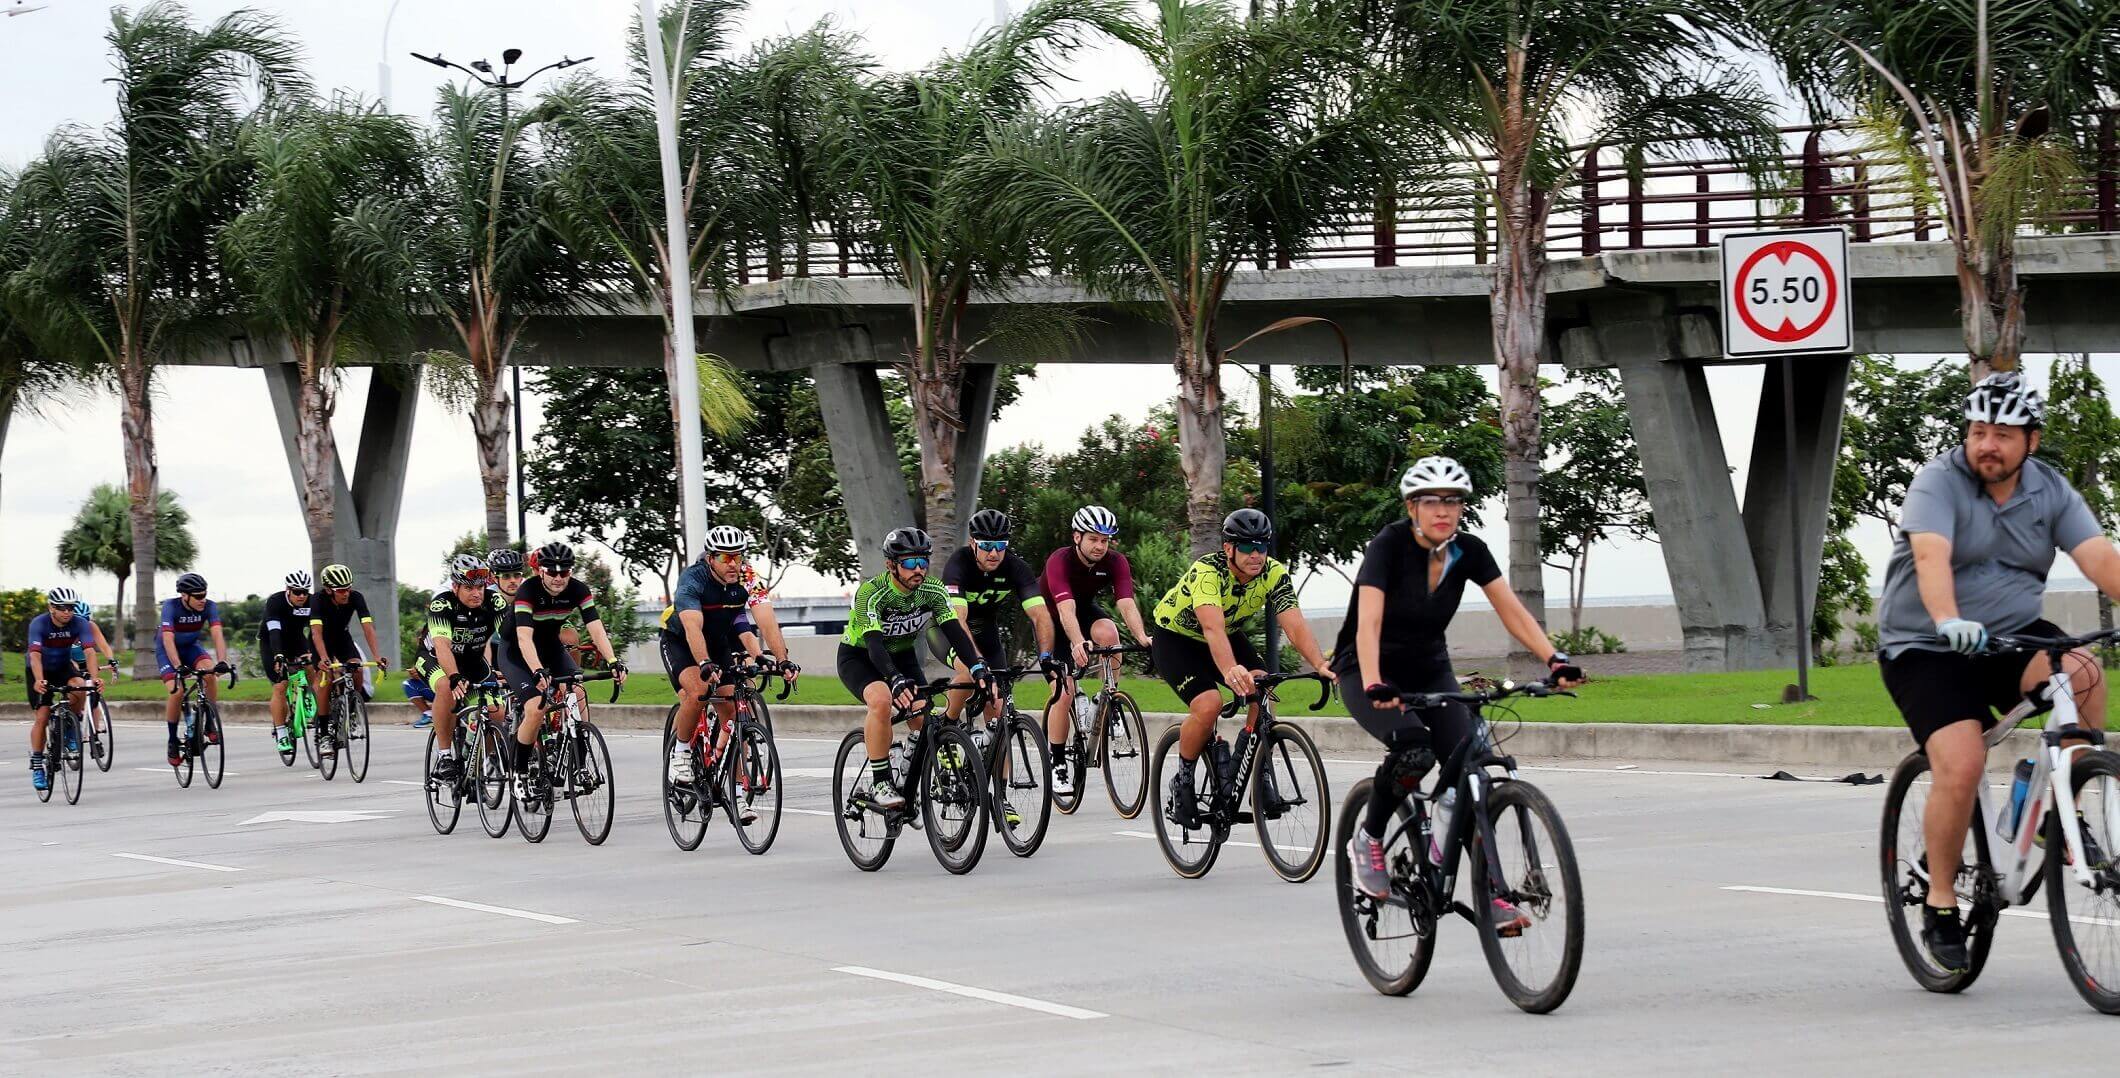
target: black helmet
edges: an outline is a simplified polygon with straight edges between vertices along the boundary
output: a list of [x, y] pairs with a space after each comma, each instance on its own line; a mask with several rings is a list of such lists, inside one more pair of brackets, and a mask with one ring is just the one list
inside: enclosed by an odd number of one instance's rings
[[540, 569], [571, 569], [574, 563], [575, 555], [571, 547], [564, 542], [554, 541], [540, 548], [537, 552], [537, 564]]
[[488, 568], [497, 573], [521, 573], [524, 567], [524, 559], [522, 553], [512, 548], [504, 547], [492, 551], [487, 560]]
[[1231, 542], [1253, 542], [1266, 543], [1272, 541], [1274, 533], [1273, 523], [1262, 511], [1252, 508], [1241, 508], [1226, 515], [1222, 527], [1223, 538]]
[[196, 573], [185, 573], [177, 578], [175, 585], [176, 589], [180, 594], [194, 596], [203, 596], [208, 592], [208, 586], [206, 580], [200, 575]]
[[919, 528], [904, 527], [891, 531], [884, 543], [884, 552], [888, 560], [895, 562], [908, 556], [931, 555], [932, 543], [928, 534]]
[[968, 533], [972, 540], [1007, 540], [1011, 535], [1011, 522], [1007, 515], [995, 509], [986, 509], [978, 512], [969, 520]]

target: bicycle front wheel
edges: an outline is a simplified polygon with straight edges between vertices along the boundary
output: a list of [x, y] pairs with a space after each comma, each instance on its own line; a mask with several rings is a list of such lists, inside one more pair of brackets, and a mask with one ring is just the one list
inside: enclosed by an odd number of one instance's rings
[[658, 758], [661, 777], [663, 812], [670, 835], [679, 849], [688, 852], [699, 848], [711, 818], [711, 802], [703, 793], [697, 778], [702, 767], [696, 753], [688, 745], [684, 751], [693, 756], [694, 783], [672, 783], [668, 762], [675, 745], [674, 721], [678, 707], [673, 704], [667, 713], [661, 741], [662, 751]]
[[47, 757], [49, 772], [62, 788], [68, 805], [78, 804], [83, 785], [83, 757], [85, 750], [80, 719], [68, 708], [61, 706], [52, 710], [52, 728], [56, 737], [47, 739]]
[[[725, 770], [724, 802], [741, 844], [752, 855], [764, 854], [772, 846], [780, 823], [782, 798], [782, 772], [776, 746], [770, 730], [760, 723], [746, 719], [739, 724], [735, 737], [724, 751], [734, 754]], [[750, 823], [742, 822], [747, 812], [753, 817]]]
[[[1038, 850], [1049, 826], [1053, 799], [1049, 783], [1049, 749], [1042, 731], [1025, 715], [1013, 714], [1000, 724], [995, 766], [991, 777], [996, 801], [992, 809], [998, 816], [1002, 838], [1013, 855], [1027, 858]], [[1008, 822], [1011, 814], [1017, 818], [1015, 823]]]
[[98, 699], [91, 706], [91, 716], [89, 722], [90, 751], [99, 771], [108, 773], [114, 761], [115, 733], [108, 705], [105, 701]]
[[1255, 774], [1252, 799], [1255, 825], [1265, 857], [1279, 877], [1291, 883], [1306, 882], [1316, 874], [1324, 860], [1331, 813], [1325, 768], [1314, 742], [1301, 727], [1278, 723], [1262, 748]]
[[1105, 739], [1100, 763], [1108, 793], [1120, 818], [1133, 819], [1140, 813], [1148, 795], [1147, 740], [1144, 721], [1138, 706], [1128, 693], [1120, 691], [1114, 693], [1104, 716]]
[[541, 843], [548, 834], [552, 823], [555, 787], [551, 778], [555, 762], [545, 748], [542, 734], [538, 743], [529, 749], [528, 775], [517, 787], [515, 810], [518, 832], [528, 842]]
[[[1556, 808], [1539, 789], [1520, 780], [1507, 780], [1494, 786], [1478, 838], [1492, 844], [1492, 857], [1473, 849], [1474, 918], [1489, 965], [1504, 993], [1516, 1006], [1529, 1013], [1549, 1013], [1567, 1000], [1579, 972], [1584, 942], [1584, 906], [1578, 868], [1571, 841]], [[1515, 909], [1514, 920], [1504, 920], [1508, 915], [1502, 904]]]
[[952, 723], [930, 728], [933, 740], [921, 781], [921, 809], [928, 840], [939, 863], [953, 875], [970, 872], [981, 858], [986, 841], [987, 783], [982, 756], [964, 729]]
[[437, 833], [446, 836], [454, 830], [463, 808], [456, 783], [442, 781], [435, 775], [436, 743], [434, 731], [430, 727], [425, 743], [422, 773], [422, 784], [427, 813]]
[[1217, 826], [1213, 820], [1213, 806], [1217, 803], [1221, 780], [1210, 753], [1205, 761], [1194, 761], [1194, 795], [1189, 805], [1191, 819], [1182, 819], [1188, 806], [1179, 806], [1170, 793], [1171, 781], [1183, 762], [1178, 751], [1180, 727], [1172, 725], [1160, 736], [1152, 755], [1151, 782], [1157, 797], [1163, 801], [1156, 812], [1158, 842], [1170, 866], [1182, 877], [1192, 879], [1203, 877], [1212, 867], [1229, 832], [1226, 826]]
[[195, 747], [209, 788], [219, 789], [225, 772], [225, 737], [216, 703], [209, 701], [202, 703], [195, 741]]
[[[2065, 970], [2085, 1002], [2104, 1014], [2120, 1014], [2120, 859], [2120, 756], [2096, 750], [2076, 756], [2070, 777], [2081, 838], [2080, 849], [2066, 845], [2059, 813], [2048, 812], [2045, 834], [2049, 918]], [[2076, 876], [2078, 863], [2090, 871], [2088, 884]]]
[[1398, 997], [1412, 992], [1425, 977], [1434, 953], [1436, 919], [1416, 871], [1427, 851], [1417, 849], [1418, 832], [1410, 800], [1400, 806], [1385, 845], [1386, 864], [1391, 867], [1393, 895], [1379, 900], [1355, 889], [1348, 848], [1367, 812], [1374, 779], [1358, 781], [1345, 800], [1334, 834], [1335, 886], [1343, 928], [1359, 968], [1376, 992]]
[[320, 757], [317, 744], [321, 719], [318, 713], [316, 696], [312, 690], [304, 688], [304, 705], [301, 719], [297, 722], [296, 738], [301, 741], [306, 762], [314, 770], [320, 770]]
[[592, 722], [581, 721], [575, 737], [563, 739], [560, 744], [557, 763], [564, 774], [566, 795], [579, 831], [590, 845], [601, 845], [609, 835], [615, 814], [615, 785], [609, 753], [604, 737]]
[[466, 765], [470, 770], [471, 789], [476, 802], [482, 828], [488, 837], [498, 839], [506, 835], [513, 821], [514, 808], [511, 784], [501, 758], [500, 727], [489, 721], [482, 721], [473, 735]]
[[343, 732], [344, 717], [350, 706], [351, 691], [334, 692], [330, 713], [311, 723], [318, 770], [326, 781], [334, 780], [339, 762], [339, 745], [344, 741]]
[[60, 719], [60, 709], [55, 705], [48, 714], [44, 724], [46, 735], [46, 782], [43, 788], [36, 791], [40, 803], [48, 803], [60, 780], [58, 772], [63, 770], [61, 759], [64, 735]]
[[857, 729], [843, 739], [835, 764], [832, 807], [839, 838], [850, 861], [860, 870], [874, 872], [888, 861], [894, 847], [898, 827], [873, 807], [866, 795], [871, 771], [862, 731]]
[[1881, 827], [1880, 860], [1884, 901], [1891, 933], [1903, 962], [1918, 984], [1933, 993], [1958, 993], [1978, 979], [1992, 946], [1998, 914], [1982, 883], [1989, 875], [1987, 853], [1977, 834], [1982, 822], [1976, 811], [1962, 850], [1953, 887], [1961, 905], [1969, 962], [1965, 971], [1948, 971], [1937, 964], [1920, 939], [1922, 910], [1927, 900], [1929, 877], [1923, 820], [1931, 787], [1929, 760], [1919, 751], [1902, 759], [1889, 782]]
[[345, 738], [341, 748], [349, 775], [355, 783], [363, 782], [367, 773], [370, 756], [370, 729], [367, 703], [356, 696], [352, 702], [345, 726]]
[[189, 788], [193, 779], [196, 757], [196, 738], [192, 732], [196, 717], [187, 704], [180, 713], [178, 747], [181, 762], [173, 766], [180, 788]]

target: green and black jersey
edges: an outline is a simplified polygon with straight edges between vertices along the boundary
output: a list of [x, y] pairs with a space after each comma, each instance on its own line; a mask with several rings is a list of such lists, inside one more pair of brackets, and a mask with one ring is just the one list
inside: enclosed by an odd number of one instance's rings
[[1158, 626], [1195, 640], [1205, 639], [1195, 608], [1201, 605], [1214, 605], [1222, 611], [1227, 629], [1233, 633], [1242, 631], [1263, 612], [1276, 615], [1297, 607], [1297, 600], [1286, 565], [1269, 557], [1262, 572], [1247, 583], [1239, 583], [1226, 555], [1218, 552], [1197, 560], [1155, 607], [1152, 618]]
[[914, 649], [921, 633], [931, 624], [955, 623], [958, 619], [944, 586], [932, 579], [925, 580], [919, 587], [909, 591], [899, 586], [888, 571], [861, 584], [855, 595], [847, 626], [842, 638], [843, 644], [866, 649], [872, 635], [880, 637], [886, 649], [893, 652], [904, 652]]

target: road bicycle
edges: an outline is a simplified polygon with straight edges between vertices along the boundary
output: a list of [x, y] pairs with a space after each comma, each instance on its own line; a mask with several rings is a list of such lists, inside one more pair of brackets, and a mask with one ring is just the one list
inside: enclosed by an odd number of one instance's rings
[[55, 786], [60, 789], [68, 805], [78, 804], [85, 776], [84, 758], [93, 758], [104, 772], [109, 768], [107, 742], [99, 740], [95, 721], [84, 721], [67, 700], [76, 692], [85, 694], [84, 711], [90, 716], [100, 716], [103, 737], [108, 735], [108, 712], [102, 703], [99, 686], [93, 677], [83, 677], [84, 687], [75, 691], [62, 682], [51, 682], [45, 739], [48, 782], [44, 789], [37, 791], [40, 802], [49, 802]]
[[329, 670], [326, 686], [329, 709], [318, 721], [308, 722], [305, 744], [309, 746], [313, 762], [327, 782], [334, 778], [342, 753], [350, 776], [356, 784], [364, 781], [369, 761], [369, 725], [367, 703], [354, 674], [357, 668], [382, 669], [382, 664], [374, 661], [345, 662], [333, 661], [325, 664]]
[[312, 668], [317, 665], [317, 659], [311, 653], [284, 657], [287, 668], [285, 680], [289, 745], [287, 749], [276, 749], [284, 766], [292, 767], [297, 755], [294, 745], [302, 745], [310, 767], [320, 770], [320, 762], [312, 729], [317, 726], [318, 700], [310, 681]]
[[[1098, 692], [1084, 703], [1074, 671], [1067, 673], [1069, 687], [1076, 690], [1068, 755], [1074, 792], [1070, 794], [1052, 793], [1053, 806], [1064, 814], [1073, 814], [1084, 801], [1086, 770], [1093, 765], [1101, 770], [1114, 807], [1122, 818], [1132, 819], [1140, 813], [1149, 793], [1145, 770], [1147, 737], [1140, 709], [1130, 694], [1118, 687], [1118, 660], [1125, 655], [1149, 652], [1141, 644], [1086, 648], [1088, 656], [1104, 658], [1105, 675]], [[1048, 713], [1058, 696], [1057, 692], [1048, 699]]]
[[2120, 757], [2103, 749], [2104, 732], [2081, 725], [2071, 677], [2062, 660], [2072, 651], [2120, 637], [2120, 629], [2079, 636], [2000, 635], [1990, 639], [1989, 652], [2045, 654], [2051, 676], [1983, 736], [1989, 749], [2032, 716], [2048, 715], [2020, 800], [1991, 806], [1986, 783], [1979, 784], [1966, 843], [1954, 881], [1967, 933], [1968, 968], [1955, 971], [1939, 967], [1918, 937], [1929, 884], [1923, 822], [1930, 788], [1928, 757], [1919, 750], [1902, 759], [1888, 784], [1881, 831], [1882, 884], [1891, 932], [1903, 962], [1918, 983], [1931, 992], [1958, 993], [1977, 981], [1991, 950], [1998, 920], [2010, 906], [2030, 904], [2043, 881], [2047, 887], [2048, 920], [2066, 973], [2084, 1000], [2104, 1014], [2120, 1014], [2120, 813]]
[[834, 769], [835, 824], [844, 850], [856, 868], [876, 872], [888, 861], [903, 826], [924, 828], [937, 861], [951, 874], [969, 873], [981, 857], [986, 839], [984, 815], [989, 791], [982, 754], [963, 724], [934, 709], [934, 699], [953, 690], [971, 690], [979, 687], [942, 678], [914, 688], [912, 706], [893, 709], [893, 725], [925, 716], [924, 730], [891, 749], [891, 784], [905, 799], [902, 807], [885, 811], [870, 800], [871, 772], [863, 730], [853, 730], [842, 742]]
[[764, 709], [763, 681], [777, 675], [783, 680], [777, 699], [785, 700], [793, 688], [792, 679], [772, 663], [725, 668], [722, 683], [734, 687], [732, 697], [715, 696], [713, 688], [699, 696], [703, 706], [685, 750], [692, 756], [692, 783], [672, 783], [666, 766], [673, 746], [677, 704], [667, 712], [661, 745], [663, 809], [670, 835], [680, 850], [697, 850], [717, 807], [723, 808], [745, 850], [755, 855], [768, 851], [778, 834], [783, 790], [781, 765], [770, 727], [761, 717]]
[[[1030, 857], [1041, 845], [1049, 826], [1054, 797], [1050, 785], [1050, 759], [1044, 725], [1015, 706], [1014, 686], [1023, 679], [1044, 672], [1036, 666], [992, 670], [993, 690], [975, 689], [960, 713], [980, 754], [989, 782], [988, 821], [1010, 851], [1018, 857]], [[1000, 700], [1002, 715], [982, 723], [980, 719], [991, 701]]]
[[[1322, 865], [1331, 809], [1324, 766], [1314, 742], [1302, 728], [1275, 718], [1276, 686], [1305, 679], [1319, 683], [1319, 697], [1309, 710], [1321, 710], [1330, 697], [1331, 683], [1316, 673], [1262, 673], [1254, 676], [1255, 692], [1238, 696], [1222, 708], [1220, 718], [1229, 718], [1249, 704], [1251, 711], [1232, 748], [1217, 729], [1195, 766], [1194, 800], [1183, 806], [1169, 799], [1157, 815], [1157, 839], [1169, 864], [1182, 878], [1201, 878], [1211, 869], [1237, 823], [1254, 823], [1267, 862], [1282, 879], [1297, 883], [1309, 880]], [[1161, 798], [1177, 768], [1181, 725], [1172, 725], [1160, 736], [1153, 754], [1152, 781]]]
[[[436, 775], [436, 739], [433, 727], [428, 730], [425, 746], [422, 784], [427, 813], [438, 834], [452, 834], [461, 814], [465, 799], [477, 799], [483, 815], [488, 791], [498, 797], [502, 790], [499, 780], [489, 776], [496, 765], [494, 740], [497, 724], [487, 718], [490, 710], [504, 708], [503, 686], [496, 680], [490, 679], [466, 685], [457, 697], [452, 738], [453, 759], [458, 762], [459, 772], [453, 781]], [[503, 817], [499, 830], [504, 835], [509, 824]], [[488, 835], [497, 836], [489, 825]]]
[[[611, 669], [551, 677], [543, 693], [544, 723], [525, 772], [508, 771], [507, 794], [520, 835], [535, 844], [547, 837], [558, 801], [565, 800], [585, 841], [598, 846], [609, 836], [614, 813], [615, 787], [608, 748], [600, 729], [587, 717], [587, 704], [579, 687], [589, 681], [614, 680], [610, 702], [615, 704], [620, 692]], [[512, 741], [522, 719], [520, 704], [511, 704], [506, 736]]]
[[234, 668], [226, 663], [217, 663], [211, 670], [202, 672], [191, 667], [177, 670], [174, 692], [180, 696], [180, 715], [178, 729], [178, 763], [172, 767], [181, 788], [189, 788], [193, 779], [195, 767], [204, 773], [209, 788], [220, 788], [225, 768], [225, 750], [221, 719], [216, 704], [206, 696], [205, 681], [211, 677], [225, 674], [228, 679], [227, 687], [232, 690], [239, 678]]
[[[1408, 796], [1397, 811], [1383, 843], [1390, 876], [1390, 897], [1374, 898], [1355, 888], [1347, 847], [1367, 813], [1375, 778], [1363, 779], [1352, 788], [1343, 805], [1334, 838], [1336, 891], [1346, 938], [1365, 977], [1379, 993], [1408, 995], [1423, 981], [1433, 956], [1438, 923], [1445, 914], [1461, 915], [1476, 928], [1490, 969], [1506, 997], [1529, 1013], [1548, 1013], [1567, 1000], [1579, 972], [1584, 940], [1583, 894], [1572, 842], [1555, 806], [1539, 789], [1519, 777], [1514, 758], [1498, 752], [1487, 712], [1508, 697], [1574, 696], [1545, 682], [1512, 683], [1475, 679], [1459, 692], [1401, 694], [1409, 708], [1429, 709], [1453, 702], [1469, 707], [1475, 719], [1473, 731], [1439, 769], [1433, 789]], [[1461, 854], [1469, 866], [1471, 899], [1459, 900], [1455, 894]], [[1456, 805], [1436, 832], [1437, 802]]]

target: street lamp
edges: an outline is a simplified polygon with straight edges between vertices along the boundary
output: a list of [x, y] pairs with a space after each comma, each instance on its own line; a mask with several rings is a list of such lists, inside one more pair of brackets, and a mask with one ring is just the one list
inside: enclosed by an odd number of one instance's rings
[[[502, 51], [502, 68], [496, 76], [491, 63], [483, 59], [472, 61], [469, 67], [445, 59], [438, 53], [431, 56], [412, 52], [412, 57], [432, 65], [461, 72], [480, 84], [501, 93], [501, 116], [503, 131], [503, 143], [500, 152], [506, 155], [511, 137], [508, 132], [511, 94], [544, 72], [563, 69], [593, 60], [594, 56], [575, 59], [566, 57], [537, 69], [520, 78], [511, 78], [512, 66], [522, 58], [522, 50], [512, 48]], [[514, 469], [516, 484], [518, 539], [527, 542], [527, 512], [526, 489], [523, 473], [524, 439], [520, 366], [511, 362], [512, 404], [516, 458]]]
[[664, 190], [667, 262], [669, 279], [665, 284], [671, 307], [671, 338], [674, 357], [676, 438], [679, 449], [681, 503], [685, 557], [700, 549], [706, 530], [703, 481], [703, 454], [699, 415], [699, 392], [693, 319], [693, 284], [688, 225], [682, 187], [675, 84], [666, 41], [652, 0], [639, 0], [639, 14], [656, 108], [660, 166]]

